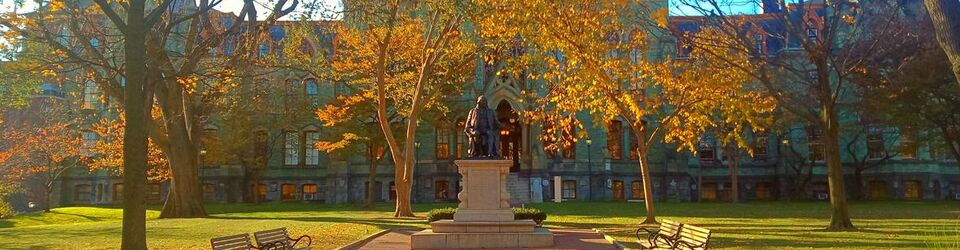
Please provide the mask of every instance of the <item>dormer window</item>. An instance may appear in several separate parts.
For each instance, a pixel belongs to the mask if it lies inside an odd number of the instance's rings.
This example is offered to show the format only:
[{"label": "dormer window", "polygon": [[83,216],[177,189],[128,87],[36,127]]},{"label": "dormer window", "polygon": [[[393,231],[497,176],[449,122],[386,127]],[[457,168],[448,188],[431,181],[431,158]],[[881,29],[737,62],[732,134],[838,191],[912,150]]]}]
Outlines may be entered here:
[{"label": "dormer window", "polygon": [[806,29],[807,37],[810,38],[812,40],[816,39],[817,37],[818,30],[815,28],[808,28]]},{"label": "dormer window", "polygon": [[806,34],[809,39],[814,40],[817,38],[818,34],[818,30],[812,21],[808,20],[806,23]]}]

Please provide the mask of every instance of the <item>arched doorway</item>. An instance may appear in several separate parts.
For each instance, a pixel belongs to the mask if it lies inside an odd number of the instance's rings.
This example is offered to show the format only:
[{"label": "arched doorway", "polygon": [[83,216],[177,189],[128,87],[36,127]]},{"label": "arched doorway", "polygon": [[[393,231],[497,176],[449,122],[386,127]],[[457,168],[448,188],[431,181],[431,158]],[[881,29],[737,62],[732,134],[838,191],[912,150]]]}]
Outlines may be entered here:
[{"label": "arched doorway", "polygon": [[516,172],[520,170],[520,165],[519,160],[521,145],[521,132],[517,114],[506,100],[502,100],[498,104],[496,109],[499,123],[501,124],[500,139],[500,151],[505,158],[513,161],[513,165],[511,168],[511,172]]}]

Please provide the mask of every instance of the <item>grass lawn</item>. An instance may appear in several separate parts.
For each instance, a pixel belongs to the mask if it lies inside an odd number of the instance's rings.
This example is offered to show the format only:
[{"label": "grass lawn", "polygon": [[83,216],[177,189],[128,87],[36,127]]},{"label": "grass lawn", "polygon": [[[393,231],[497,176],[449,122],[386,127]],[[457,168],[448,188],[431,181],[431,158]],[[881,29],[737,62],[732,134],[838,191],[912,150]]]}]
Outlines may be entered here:
[{"label": "grass lawn", "polygon": [[[660,203],[657,207],[661,217],[702,226],[714,230],[711,248],[746,249],[766,248],[775,249],[841,248],[852,249],[889,249],[893,248],[934,249],[960,249],[960,202],[855,202],[851,204],[851,212],[860,232],[825,232],[821,230],[828,223],[828,205],[822,202],[751,202],[740,204],[712,203]],[[381,204],[372,210],[365,210],[356,205],[330,205],[306,203],[270,203],[257,205],[247,204],[208,204],[209,218],[187,219],[155,219],[158,213],[154,210],[148,212],[148,242],[151,249],[188,249],[209,248],[208,240],[214,237],[287,226],[294,234],[307,234],[314,238],[314,249],[336,248],[386,228],[426,227],[423,219],[392,219],[392,204]],[[111,249],[119,247],[121,209],[106,207],[69,207],[55,209],[51,212],[20,215],[12,218],[0,220],[0,249]],[[633,231],[644,213],[642,203],[587,202],[569,202],[561,204],[548,203],[531,205],[547,212],[549,216],[545,224],[549,227],[599,228],[631,246],[636,247]],[[418,204],[413,208],[421,215],[430,209],[454,204]]]}]

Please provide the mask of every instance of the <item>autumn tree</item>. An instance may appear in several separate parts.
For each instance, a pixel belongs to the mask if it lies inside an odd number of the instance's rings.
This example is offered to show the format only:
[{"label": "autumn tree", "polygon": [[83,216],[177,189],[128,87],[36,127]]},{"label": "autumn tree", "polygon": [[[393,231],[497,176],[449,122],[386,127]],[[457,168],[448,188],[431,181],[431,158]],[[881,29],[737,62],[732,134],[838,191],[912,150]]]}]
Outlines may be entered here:
[{"label": "autumn tree", "polygon": [[[531,1],[479,1],[493,14],[477,24],[484,36],[495,37],[505,34],[518,37],[530,48],[518,64],[529,70],[529,78],[543,80],[543,93],[526,93],[528,99],[536,100],[534,111],[525,113],[525,117],[553,124],[543,131],[547,140],[564,144],[586,133],[573,133],[573,127],[584,127],[577,114],[583,110],[592,115],[595,125],[618,119],[626,122],[637,144],[636,153],[643,182],[646,211],[645,223],[656,223],[648,152],[656,142],[677,143],[677,149],[697,150],[695,146],[706,129],[724,123],[713,118],[717,115],[722,116],[733,115],[730,111],[743,107],[751,109],[736,111],[753,115],[769,112],[775,106],[771,101],[743,87],[748,77],[743,73],[731,72],[706,64],[700,60],[672,60],[645,53],[656,47],[655,30],[647,26],[655,19],[654,25],[666,25],[666,6],[647,6],[640,3],[616,1],[610,2],[579,1],[571,2]],[[741,101],[755,104],[751,106],[733,104]]]},{"label": "autumn tree", "polygon": [[4,125],[0,136],[2,140],[16,143],[5,145],[0,150],[0,164],[7,168],[7,173],[18,177],[20,183],[26,182],[31,179],[38,180],[42,186],[43,206],[48,213],[52,207],[51,193],[54,187],[68,171],[84,166],[90,159],[93,153],[93,145],[84,142],[78,129],[80,121],[76,111],[67,109],[66,102],[51,98],[37,101],[31,109],[21,110],[19,118]]},{"label": "autumn tree", "polygon": [[[361,92],[354,95],[341,95],[334,101],[316,111],[317,118],[323,122],[324,127],[330,128],[324,131],[322,140],[317,143],[316,147],[320,150],[342,158],[357,154],[365,154],[368,165],[368,174],[365,207],[372,208],[376,199],[374,190],[376,189],[376,177],[380,161],[384,159],[388,153],[382,131],[376,119],[377,115],[373,100],[365,99],[371,96],[369,92]],[[392,112],[388,119],[394,119],[390,122],[393,133],[400,133],[400,121],[398,115]]]},{"label": "autumn tree", "polygon": [[[416,132],[425,111],[441,107],[440,97],[459,93],[460,86],[465,82],[473,65],[474,45],[463,33],[466,11],[462,5],[446,1],[395,1],[349,1],[344,7],[344,24],[335,28],[338,39],[334,54],[327,59],[329,63],[315,65],[320,69],[303,67],[305,72],[331,72],[333,80],[343,84],[352,91],[350,95],[365,95],[363,99],[372,106],[377,116],[372,121],[377,123],[395,167],[397,201],[394,216],[399,217],[414,217],[410,206],[414,165]],[[393,131],[393,121],[401,121],[402,134]],[[345,103],[329,103],[326,109],[334,108]]]},{"label": "autumn tree", "polygon": [[[210,106],[211,101],[233,85],[231,79],[263,73],[257,66],[264,58],[257,52],[268,39],[267,29],[275,20],[293,11],[299,1],[278,0],[269,2],[270,12],[265,18],[259,18],[254,0],[246,0],[239,15],[229,15],[211,10],[223,0],[185,2],[171,7],[172,0],[149,4],[142,1],[118,4],[97,0],[95,5],[72,2],[52,1],[40,10],[45,12],[24,23],[32,26],[25,28],[15,25],[8,25],[27,40],[41,42],[51,47],[50,51],[34,51],[38,58],[47,58],[47,64],[84,72],[108,98],[125,102],[133,75],[148,83],[145,87],[135,86],[156,94],[156,102],[143,101],[144,116],[127,115],[128,122],[146,121],[135,126],[126,126],[127,130],[143,130],[164,153],[170,163],[172,176],[170,191],[161,213],[161,218],[205,216],[199,182],[198,160],[202,129],[214,111]],[[143,69],[135,67],[135,75],[127,74],[131,67],[120,59],[130,57],[148,64]],[[122,20],[121,14],[133,15],[144,14],[138,19]],[[158,120],[147,114],[155,106],[159,111]],[[125,47],[131,42],[138,43],[137,47]],[[136,193],[138,187],[134,186],[128,193]],[[132,34],[138,37],[132,40],[126,37]],[[145,147],[146,141],[135,144]],[[144,13],[134,11],[142,7]],[[143,98],[153,98],[151,93]],[[134,135],[126,130],[125,135]]]},{"label": "autumn tree", "polygon": [[828,230],[854,230],[848,210],[841,156],[842,150],[839,144],[841,127],[838,115],[842,101],[857,98],[851,95],[850,77],[863,69],[866,56],[880,56],[880,54],[862,54],[855,51],[876,49],[880,46],[876,43],[862,43],[867,39],[888,36],[896,30],[873,29],[874,23],[889,24],[893,22],[900,7],[897,2],[886,1],[874,2],[862,8],[856,3],[847,1],[809,2],[765,2],[763,15],[735,15],[725,8],[730,2],[722,0],[684,0],[680,3],[702,16],[694,18],[697,28],[693,30],[673,29],[674,35],[681,42],[680,52],[692,51],[703,54],[705,58],[715,64],[742,72],[760,84],[769,95],[777,98],[780,107],[805,121],[823,134],[822,140],[827,171],[831,205],[831,220]]}]

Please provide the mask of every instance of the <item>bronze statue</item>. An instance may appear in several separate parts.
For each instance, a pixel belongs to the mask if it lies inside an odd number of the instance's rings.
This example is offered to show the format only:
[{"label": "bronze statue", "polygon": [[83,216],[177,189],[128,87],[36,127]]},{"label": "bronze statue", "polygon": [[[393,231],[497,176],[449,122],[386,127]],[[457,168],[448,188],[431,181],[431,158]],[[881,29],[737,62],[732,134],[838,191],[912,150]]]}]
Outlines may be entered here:
[{"label": "bronze statue", "polygon": [[496,113],[488,107],[484,97],[480,96],[477,100],[477,105],[469,111],[465,125],[464,131],[467,136],[469,145],[468,146],[467,158],[502,158],[498,151],[499,137],[499,131],[500,127],[496,117]]}]

